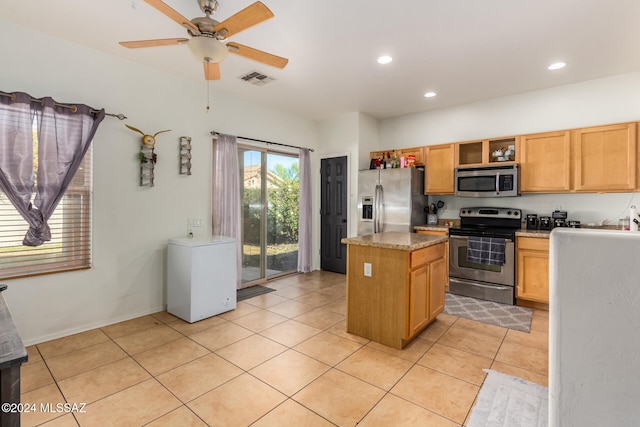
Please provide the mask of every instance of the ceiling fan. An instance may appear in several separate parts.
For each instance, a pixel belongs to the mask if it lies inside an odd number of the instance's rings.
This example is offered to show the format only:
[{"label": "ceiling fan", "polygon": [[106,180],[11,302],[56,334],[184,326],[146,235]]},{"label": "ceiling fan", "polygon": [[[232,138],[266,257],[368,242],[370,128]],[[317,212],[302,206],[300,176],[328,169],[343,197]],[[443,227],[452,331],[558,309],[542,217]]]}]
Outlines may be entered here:
[{"label": "ceiling fan", "polygon": [[256,2],[223,21],[219,22],[210,17],[218,8],[218,0],[197,0],[200,8],[206,16],[189,20],[176,11],[161,0],[143,0],[147,3],[186,29],[191,38],[177,38],[131,41],[119,42],[123,46],[129,48],[141,48],[174,45],[179,44],[187,44],[194,56],[204,64],[205,80],[220,80],[220,63],[229,52],[269,65],[283,69],[288,64],[288,59],[274,55],[233,42],[227,42],[227,38],[275,16],[260,0]]}]

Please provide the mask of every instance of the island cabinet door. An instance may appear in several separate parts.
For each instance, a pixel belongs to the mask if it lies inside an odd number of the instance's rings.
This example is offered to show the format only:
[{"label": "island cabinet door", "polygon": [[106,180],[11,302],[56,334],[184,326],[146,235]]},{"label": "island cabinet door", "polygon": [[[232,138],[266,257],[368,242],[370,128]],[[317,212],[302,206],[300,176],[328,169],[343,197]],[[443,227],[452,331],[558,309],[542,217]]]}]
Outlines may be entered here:
[{"label": "island cabinet door", "polygon": [[413,269],[410,274],[409,291],[409,301],[408,320],[407,325],[408,327],[406,339],[411,338],[423,328],[429,321],[429,306],[428,302],[429,288],[429,264]]},{"label": "island cabinet door", "polygon": [[[442,257],[434,261],[430,264],[429,281],[429,307],[428,320],[431,321],[435,319],[444,309],[445,295],[445,286],[448,281],[448,260],[447,253],[446,250]],[[447,244],[444,248],[448,248]]]}]

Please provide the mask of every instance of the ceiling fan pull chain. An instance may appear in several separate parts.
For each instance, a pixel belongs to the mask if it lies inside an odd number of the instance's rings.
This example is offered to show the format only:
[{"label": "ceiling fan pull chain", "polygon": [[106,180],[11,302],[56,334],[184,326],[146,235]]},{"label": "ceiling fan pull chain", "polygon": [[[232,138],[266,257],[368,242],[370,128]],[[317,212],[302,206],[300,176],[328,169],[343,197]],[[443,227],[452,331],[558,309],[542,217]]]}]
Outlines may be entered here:
[{"label": "ceiling fan pull chain", "polygon": [[206,112],[207,114],[210,110],[210,80],[207,80],[207,103]]}]

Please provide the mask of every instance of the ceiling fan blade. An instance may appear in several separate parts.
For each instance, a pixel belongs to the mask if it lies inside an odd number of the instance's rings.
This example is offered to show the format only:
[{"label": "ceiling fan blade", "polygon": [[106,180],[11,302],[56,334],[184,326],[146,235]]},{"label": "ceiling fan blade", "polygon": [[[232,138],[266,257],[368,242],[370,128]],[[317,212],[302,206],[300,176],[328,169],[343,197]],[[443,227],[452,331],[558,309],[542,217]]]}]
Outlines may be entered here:
[{"label": "ceiling fan blade", "polygon": [[188,38],[170,38],[168,39],[161,39],[147,40],[131,41],[119,42],[119,44],[125,47],[130,48],[142,48],[164,46],[184,44],[188,42]]},{"label": "ceiling fan blade", "polygon": [[203,63],[204,67],[205,79],[208,80],[219,80],[221,76],[220,73],[220,65],[219,63],[211,62],[205,62]]},{"label": "ceiling fan blade", "polygon": [[228,43],[229,52],[269,65],[279,68],[283,68],[288,64],[288,59],[271,54],[255,49],[234,42],[232,43]]},{"label": "ceiling fan blade", "polygon": [[225,30],[224,37],[228,37],[262,22],[274,17],[274,14],[262,2],[258,1],[218,24],[215,28],[215,32],[219,32],[224,29]]},{"label": "ceiling fan blade", "polygon": [[178,12],[169,6],[161,0],[143,0],[148,4],[179,24],[184,27],[187,26],[191,29],[199,33],[198,27],[191,22],[186,18]]}]

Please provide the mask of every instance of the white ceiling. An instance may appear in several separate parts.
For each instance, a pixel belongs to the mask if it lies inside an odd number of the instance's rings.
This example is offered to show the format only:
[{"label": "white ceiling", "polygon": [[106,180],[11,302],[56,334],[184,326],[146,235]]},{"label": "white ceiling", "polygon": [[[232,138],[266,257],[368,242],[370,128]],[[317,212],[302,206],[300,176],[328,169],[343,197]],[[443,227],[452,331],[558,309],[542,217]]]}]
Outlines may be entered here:
[{"label": "white ceiling", "polygon": [[[231,54],[221,63],[222,80],[211,82],[212,87],[266,106],[292,111],[313,119],[323,119],[346,111],[359,111],[380,119],[452,106],[640,70],[640,0],[398,0],[391,2],[364,0],[262,0],[274,13],[276,17],[238,34],[230,40],[290,59],[287,68],[280,70]],[[201,81],[206,90],[202,67],[191,55],[187,46],[125,49],[117,41],[179,37],[187,37],[186,30],[141,0],[32,0],[15,2],[0,8],[0,18],[192,80]],[[219,0],[220,6],[213,18],[222,21],[250,4],[254,0]],[[203,16],[195,0],[164,0],[188,19]],[[255,69],[277,80],[261,87],[250,85],[236,78]],[[568,63],[566,68],[553,72],[546,70],[547,65],[560,60]],[[394,61],[384,67],[376,63],[377,56],[390,54]],[[435,91],[439,96],[428,99],[422,96],[427,91]]]}]

